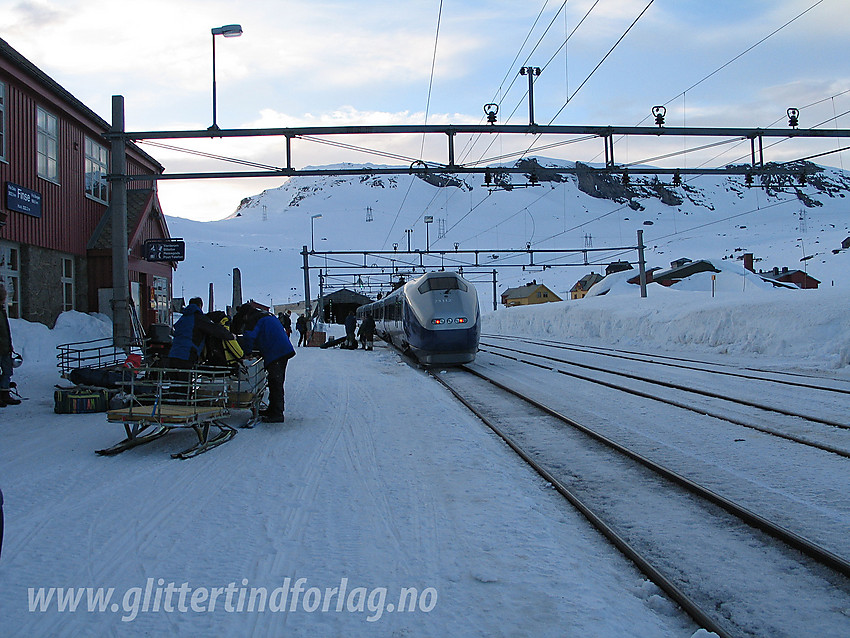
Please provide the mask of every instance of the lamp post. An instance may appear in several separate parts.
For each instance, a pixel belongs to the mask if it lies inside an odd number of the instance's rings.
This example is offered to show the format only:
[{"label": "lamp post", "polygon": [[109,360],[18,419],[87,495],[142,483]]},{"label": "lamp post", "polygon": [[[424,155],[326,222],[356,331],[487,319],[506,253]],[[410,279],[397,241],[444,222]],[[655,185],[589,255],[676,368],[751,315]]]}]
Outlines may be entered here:
[{"label": "lamp post", "polygon": [[311,252],[315,252],[314,247],[314,223],[315,219],[322,217],[322,214],[316,214],[311,216]]},{"label": "lamp post", "polygon": [[208,130],[219,130],[216,117],[216,82],[215,59],[215,35],[221,35],[228,38],[241,36],[243,32],[241,26],[237,24],[231,24],[216,28],[211,28],[212,38],[212,69],[213,73],[212,92],[212,106],[213,122]]},{"label": "lamp post", "polygon": [[433,216],[424,216],[424,222],[426,226],[426,252],[430,252],[429,230],[429,226],[433,221]]}]

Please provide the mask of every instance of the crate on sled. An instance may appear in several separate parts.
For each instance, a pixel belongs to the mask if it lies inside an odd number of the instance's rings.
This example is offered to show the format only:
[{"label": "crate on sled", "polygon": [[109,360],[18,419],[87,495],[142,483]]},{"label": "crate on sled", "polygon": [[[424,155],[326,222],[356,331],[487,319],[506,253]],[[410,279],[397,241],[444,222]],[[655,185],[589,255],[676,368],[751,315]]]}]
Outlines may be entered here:
[{"label": "crate on sled", "polygon": [[105,412],[109,409],[110,391],[105,388],[69,388],[67,389],[55,389],[54,394],[54,412],[58,414],[75,414]]}]

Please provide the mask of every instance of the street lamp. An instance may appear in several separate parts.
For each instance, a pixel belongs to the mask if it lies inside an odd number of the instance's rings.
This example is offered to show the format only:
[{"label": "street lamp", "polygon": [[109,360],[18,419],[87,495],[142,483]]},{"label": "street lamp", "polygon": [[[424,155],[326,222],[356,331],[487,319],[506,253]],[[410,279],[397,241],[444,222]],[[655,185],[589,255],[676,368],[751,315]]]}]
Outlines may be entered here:
[{"label": "street lamp", "polygon": [[424,222],[426,226],[426,252],[430,252],[429,230],[429,226],[433,221],[433,216],[424,216]]},{"label": "street lamp", "polygon": [[212,94],[212,106],[213,122],[208,130],[220,130],[217,124],[216,113],[216,83],[215,60],[215,35],[221,35],[228,38],[241,36],[243,32],[241,25],[235,24],[231,24],[216,28],[211,28],[212,38],[212,69],[213,73]]},{"label": "street lamp", "polygon": [[311,252],[315,252],[314,247],[314,223],[315,219],[322,217],[322,214],[316,214],[311,216]]}]

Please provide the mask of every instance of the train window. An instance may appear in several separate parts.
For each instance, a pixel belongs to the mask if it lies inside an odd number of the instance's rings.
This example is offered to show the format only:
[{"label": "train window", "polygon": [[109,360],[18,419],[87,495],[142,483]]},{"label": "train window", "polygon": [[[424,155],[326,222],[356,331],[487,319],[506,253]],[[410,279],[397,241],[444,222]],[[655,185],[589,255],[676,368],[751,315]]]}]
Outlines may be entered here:
[{"label": "train window", "polygon": [[456,277],[450,276],[444,277],[433,277],[428,279],[418,286],[418,291],[421,293],[437,290],[447,290],[458,289],[465,292],[469,289],[461,280]]}]

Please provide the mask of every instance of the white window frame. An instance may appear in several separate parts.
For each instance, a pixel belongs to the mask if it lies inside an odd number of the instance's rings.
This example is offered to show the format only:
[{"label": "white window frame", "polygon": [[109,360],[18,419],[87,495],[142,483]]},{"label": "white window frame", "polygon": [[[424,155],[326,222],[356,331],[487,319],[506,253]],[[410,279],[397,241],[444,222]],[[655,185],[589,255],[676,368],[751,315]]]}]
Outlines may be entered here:
[{"label": "white window frame", "polygon": [[6,91],[7,86],[4,82],[0,82],[0,160],[6,161],[6,132],[7,128],[6,123],[6,106],[7,102]]},{"label": "white window frame", "polygon": [[109,151],[103,146],[86,135],[84,148],[85,162],[84,188],[87,196],[102,203],[108,203],[108,184],[106,177],[109,171]]},{"label": "white window frame", "polygon": [[37,110],[37,173],[39,177],[57,183],[59,182],[59,174],[58,159],[59,147],[58,130],[59,126],[57,117],[45,109],[39,106]]},{"label": "white window frame", "polygon": [[62,275],[60,279],[62,290],[63,299],[62,310],[63,312],[75,309],[75,266],[73,257],[62,257]]},{"label": "white window frame", "polygon": [[5,286],[7,293],[7,314],[9,318],[20,318],[21,314],[21,305],[20,294],[21,290],[20,281],[20,245],[12,243],[0,241],[0,282]]}]

